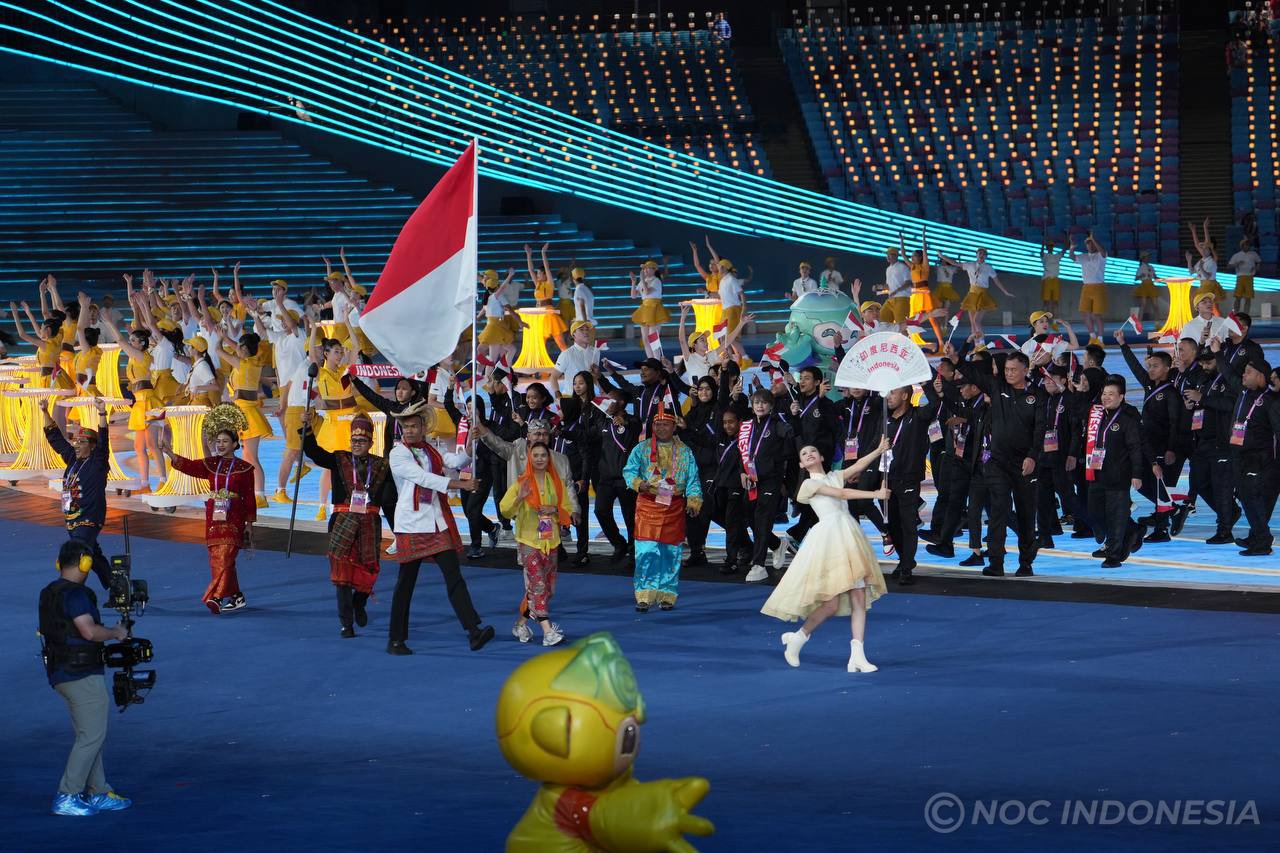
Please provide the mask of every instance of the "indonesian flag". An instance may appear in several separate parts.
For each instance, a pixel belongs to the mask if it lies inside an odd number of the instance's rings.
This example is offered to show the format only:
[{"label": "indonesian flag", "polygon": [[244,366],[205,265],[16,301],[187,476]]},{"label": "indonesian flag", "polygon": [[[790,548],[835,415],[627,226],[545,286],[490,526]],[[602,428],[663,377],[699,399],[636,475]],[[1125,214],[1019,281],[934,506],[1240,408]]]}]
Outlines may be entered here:
[{"label": "indonesian flag", "polygon": [[362,315],[361,326],[368,338],[391,363],[407,374],[428,369],[452,354],[464,329],[474,321],[475,282],[477,278],[477,143],[473,141],[403,226]]},{"label": "indonesian flag", "polygon": [[948,324],[953,330],[958,327],[960,320],[963,311],[959,311],[948,320]]},{"label": "indonesian flag", "polygon": [[1173,511],[1173,500],[1164,481],[1162,476],[1157,478],[1156,483],[1156,499],[1155,503],[1157,513],[1165,513]]},{"label": "indonesian flag", "polygon": [[491,373],[491,377],[496,379],[504,385],[508,394],[513,394],[512,371],[508,355],[504,353],[493,368]]},{"label": "indonesian flag", "polygon": [[1016,350],[1019,349],[1015,335],[999,335],[992,341],[992,349],[999,349],[1006,346]]},{"label": "indonesian flag", "polygon": [[606,415],[609,415],[609,411],[612,401],[608,396],[595,396],[592,401],[594,406]]},{"label": "indonesian flag", "polygon": [[647,341],[650,351],[652,357],[661,360],[663,357],[663,350],[659,332],[655,329],[647,334]]},{"label": "indonesian flag", "polygon": [[1243,335],[1242,329],[1234,312],[1231,312],[1223,322],[1220,329],[1220,336],[1225,339],[1228,334]]},{"label": "indonesian flag", "polygon": [[724,346],[727,336],[728,331],[727,326],[727,321],[722,319],[713,325],[712,336],[719,346]]},{"label": "indonesian flag", "polygon": [[1137,314],[1131,314],[1129,318],[1129,322],[1133,327],[1136,333],[1140,335],[1144,334],[1144,332],[1140,319]]},{"label": "indonesian flag", "polygon": [[776,342],[766,347],[758,365],[763,369],[770,372],[781,369],[780,354],[785,345],[781,342]]},{"label": "indonesian flag", "polygon": [[865,329],[857,314],[856,310],[850,310],[843,324],[843,336],[845,341],[849,341],[861,335]]}]

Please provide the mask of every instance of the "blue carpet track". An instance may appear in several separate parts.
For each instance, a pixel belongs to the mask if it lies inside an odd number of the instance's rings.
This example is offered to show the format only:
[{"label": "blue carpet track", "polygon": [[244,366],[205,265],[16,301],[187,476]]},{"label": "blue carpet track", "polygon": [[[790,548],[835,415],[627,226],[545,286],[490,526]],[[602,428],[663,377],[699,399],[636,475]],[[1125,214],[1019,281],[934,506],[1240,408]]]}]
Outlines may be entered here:
[{"label": "blue carpet track", "polygon": [[[705,851],[968,849],[1275,849],[1280,801],[1275,785],[1280,616],[946,596],[887,595],[871,611],[867,653],[882,671],[861,677],[844,672],[849,638],[844,620],[831,621],[809,642],[798,671],[785,666],[778,639],[781,624],[757,613],[767,590],[739,585],[686,582],[676,611],[634,614],[625,577],[563,575],[552,609],[571,639],[610,629],[630,657],[649,710],[637,766],[640,779],[706,774],[713,789],[698,811],[717,823],[717,835],[698,844]],[[82,820],[46,815],[72,737],[63,704],[42,679],[33,632],[37,591],[50,580],[58,530],[0,520],[10,585],[0,607],[7,748],[0,752],[0,796],[6,818],[3,850],[238,851],[501,850],[506,833],[527,806],[535,787],[505,766],[493,737],[496,692],[511,669],[541,649],[518,645],[508,632],[521,591],[517,572],[468,568],[472,596],[499,637],[481,653],[470,652],[444,597],[438,574],[425,566],[414,603],[410,658],[391,658],[383,650],[395,565],[387,563],[361,637],[341,640],[325,560],[260,552],[240,566],[249,609],[213,618],[198,601],[208,577],[203,547],[134,538],[135,576],[149,580],[154,602],[136,631],[155,642],[158,685],[145,704],[113,717],[105,756],[108,779],[136,803],[131,811]],[[1134,800],[1254,800],[1260,825],[1060,826],[1061,804],[1073,800]],[[1047,800],[1049,825],[963,825],[948,835],[928,829],[924,803],[941,791],[966,801]]]}]

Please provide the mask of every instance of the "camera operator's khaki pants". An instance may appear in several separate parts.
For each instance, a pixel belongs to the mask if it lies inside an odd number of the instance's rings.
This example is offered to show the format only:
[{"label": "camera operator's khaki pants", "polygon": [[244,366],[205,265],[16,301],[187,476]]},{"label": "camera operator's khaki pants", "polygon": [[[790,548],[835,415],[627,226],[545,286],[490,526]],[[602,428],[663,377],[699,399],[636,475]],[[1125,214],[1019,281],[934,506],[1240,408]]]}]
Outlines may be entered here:
[{"label": "camera operator's khaki pants", "polygon": [[113,791],[105,778],[101,755],[105,742],[110,705],[104,675],[94,674],[75,680],[58,684],[53,687],[68,704],[76,739],[59,786],[59,793],[78,794],[86,791],[90,795]]}]

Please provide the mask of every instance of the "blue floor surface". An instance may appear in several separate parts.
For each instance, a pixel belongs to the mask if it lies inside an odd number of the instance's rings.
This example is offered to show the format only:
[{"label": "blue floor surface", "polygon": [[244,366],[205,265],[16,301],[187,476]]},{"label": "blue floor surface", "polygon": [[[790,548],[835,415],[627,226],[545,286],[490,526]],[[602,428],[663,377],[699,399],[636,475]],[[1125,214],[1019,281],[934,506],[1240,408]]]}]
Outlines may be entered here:
[{"label": "blue floor surface", "polygon": [[[1280,812],[1274,715],[1280,696],[1279,616],[890,593],[871,612],[867,654],[882,670],[865,676],[845,673],[849,634],[843,620],[828,623],[806,648],[798,671],[785,666],[778,641],[781,624],[758,613],[766,588],[687,582],[675,612],[635,615],[626,578],[565,574],[552,607],[571,640],[596,630],[612,630],[632,662],[649,711],[637,764],[640,779],[706,774],[713,788],[698,812],[715,821],[718,833],[697,846],[706,851],[893,849],[1275,849]],[[249,609],[213,618],[198,601],[209,575],[201,546],[134,539],[135,576],[149,579],[154,602],[137,631],[155,642],[159,684],[147,702],[113,718],[105,756],[108,778],[137,804],[128,812],[81,820],[46,816],[72,738],[64,706],[44,681],[33,634],[37,591],[50,580],[57,530],[0,520],[10,590],[0,603],[7,748],[0,752],[0,799],[6,819],[3,850],[238,851],[498,850],[535,791],[503,763],[492,732],[496,693],[509,671],[541,649],[518,645],[508,633],[522,586],[514,570],[467,570],[476,605],[499,635],[482,653],[470,652],[429,566],[417,590],[408,659],[383,653],[394,565],[386,562],[368,626],[356,640],[340,640],[325,561],[263,552],[241,564]],[[1060,825],[1062,805],[1070,801],[1236,800],[1236,816],[1253,799],[1258,825]],[[942,791],[972,801],[1044,800],[1045,825],[963,825],[948,835],[928,829],[925,802]]]}]

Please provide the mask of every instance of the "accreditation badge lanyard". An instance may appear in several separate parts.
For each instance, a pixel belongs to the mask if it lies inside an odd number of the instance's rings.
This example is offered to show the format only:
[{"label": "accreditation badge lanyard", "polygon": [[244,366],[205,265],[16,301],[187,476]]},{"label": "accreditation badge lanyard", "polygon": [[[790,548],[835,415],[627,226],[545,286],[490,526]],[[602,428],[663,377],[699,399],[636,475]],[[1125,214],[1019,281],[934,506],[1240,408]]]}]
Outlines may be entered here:
[{"label": "accreditation badge lanyard", "polygon": [[[367,511],[369,490],[374,464],[366,456],[366,473],[363,488],[353,488],[349,498],[350,512],[362,514]],[[356,458],[354,453],[351,458],[351,479],[354,487],[359,485],[356,469]]]},{"label": "accreditation badge lanyard", "polygon": [[943,439],[943,432],[941,424],[939,420],[944,403],[944,401],[940,399],[934,415],[928,426],[928,443],[932,444]]},{"label": "accreditation badge lanyard", "polygon": [[1230,439],[1230,445],[1243,446],[1248,424],[1252,416],[1269,392],[1263,390],[1252,404],[1242,420],[1240,416],[1244,405],[1245,398],[1242,394],[1241,400],[1237,407]]},{"label": "accreditation badge lanyard", "polygon": [[1165,383],[1157,387],[1147,394],[1143,403],[1144,409],[1148,402],[1163,390],[1172,386],[1172,382],[1165,382]]},{"label": "accreditation badge lanyard", "polygon": [[1088,461],[1088,467],[1094,470],[1101,470],[1106,456],[1106,449],[1105,445],[1109,429],[1115,422],[1123,409],[1117,408],[1115,413],[1099,432],[1096,440],[1094,449],[1090,454]]},{"label": "accreditation badge lanyard", "polygon": [[746,473],[751,480],[758,480],[757,471],[755,460],[764,439],[768,432],[773,418],[772,413],[762,426],[757,435],[754,428],[748,442],[748,457],[745,461]]},{"label": "accreditation badge lanyard", "polygon": [[61,494],[61,506],[64,514],[72,511],[75,505],[74,496],[74,490],[78,482],[79,473],[89,458],[78,461],[63,479]]},{"label": "accreditation badge lanyard", "polygon": [[[610,421],[607,430],[612,440],[624,456],[628,453],[627,448],[617,439],[618,431],[617,426]],[[625,424],[621,429],[625,432]]]},{"label": "accreditation badge lanyard", "polygon": [[799,420],[802,420],[817,402],[819,398],[820,394],[816,391],[813,397],[803,408],[799,416]]},{"label": "accreditation badge lanyard", "polygon": [[908,416],[905,413],[900,420],[897,429],[891,442],[890,447],[882,456],[880,468],[881,472],[887,473],[890,469],[894,456],[894,449],[905,425]]},{"label": "accreditation badge lanyard", "polygon": [[223,522],[227,520],[230,506],[229,485],[235,462],[234,459],[229,461],[221,490],[218,485],[219,477],[223,476],[223,461],[219,461],[217,469],[214,474],[213,479],[214,496],[212,500],[212,520]]},{"label": "accreditation badge lanyard", "polygon": [[[1048,395],[1048,409],[1052,409],[1053,419],[1053,425],[1045,431],[1043,446],[1044,452],[1057,452],[1060,446],[1058,429],[1058,425],[1063,406],[1060,397],[1056,395]],[[1046,418],[1050,412],[1046,411]]]},{"label": "accreditation badge lanyard", "polygon": [[849,420],[850,425],[853,429],[847,432],[844,457],[845,461],[855,461],[858,456],[858,438],[871,398],[869,394],[861,402],[858,418],[855,426],[852,416]]}]

